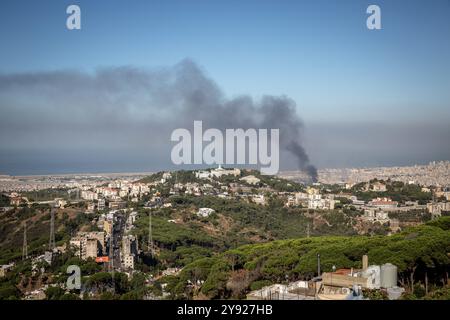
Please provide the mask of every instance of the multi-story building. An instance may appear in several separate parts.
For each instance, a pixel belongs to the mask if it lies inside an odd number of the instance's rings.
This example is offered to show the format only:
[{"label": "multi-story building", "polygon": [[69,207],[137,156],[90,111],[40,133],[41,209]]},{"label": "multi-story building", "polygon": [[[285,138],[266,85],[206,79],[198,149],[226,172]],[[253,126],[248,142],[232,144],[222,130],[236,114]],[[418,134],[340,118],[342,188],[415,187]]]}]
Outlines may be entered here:
[{"label": "multi-story building", "polygon": [[128,188],[123,188],[121,189],[120,189],[118,193],[119,197],[123,197],[121,198],[128,196],[129,192]]},{"label": "multi-story building", "polygon": [[110,201],[108,204],[109,209],[122,209],[126,208],[127,203],[124,201],[116,200],[114,201]]},{"label": "multi-story building", "polygon": [[136,237],[133,235],[125,235],[122,239],[122,264],[125,269],[134,269],[134,263],[136,258],[139,253],[138,248],[138,243]]},{"label": "multi-story building", "polygon": [[387,191],[386,185],[385,184],[378,181],[376,181],[370,185],[370,189],[373,191],[378,192],[383,192]]},{"label": "multi-story building", "polygon": [[138,215],[136,211],[134,211],[130,213],[127,219],[127,223],[130,225],[134,224],[136,220],[137,216]]},{"label": "multi-story building", "polygon": [[108,236],[111,235],[113,227],[113,221],[106,219],[105,219],[103,223],[103,230]]},{"label": "multi-story building", "polygon": [[95,189],[98,194],[102,194],[104,197],[109,198],[113,196],[117,196],[118,194],[118,189],[107,187],[100,187]]},{"label": "multi-story building", "polygon": [[220,166],[222,165],[219,165],[219,167],[217,169],[211,170],[210,175],[211,173],[211,177],[216,177],[218,178],[224,175],[228,175],[239,176],[241,173],[240,169],[235,168],[233,169],[225,169]]},{"label": "multi-story building", "polygon": [[365,209],[364,212],[363,219],[367,221],[375,222],[379,222],[384,223],[389,221],[388,213],[377,209]]},{"label": "multi-story building", "polygon": [[89,238],[87,239],[86,240],[86,244],[85,254],[83,258],[82,256],[83,259],[94,258],[94,259],[97,257],[99,249],[98,240],[94,238]]},{"label": "multi-story building", "polygon": [[93,213],[95,209],[95,204],[91,202],[90,202],[88,203],[87,204],[86,213]]},{"label": "multi-story building", "polygon": [[322,199],[320,194],[311,194],[309,195],[308,204],[308,208],[311,209],[317,209],[321,207],[322,203]]},{"label": "multi-story building", "polygon": [[433,215],[436,216],[440,216],[443,210],[444,211],[450,211],[450,202],[438,202],[436,203],[428,203],[427,206],[427,211]]},{"label": "multi-story building", "polygon": [[254,203],[261,205],[266,205],[266,199],[264,195],[260,194],[252,196],[252,198],[251,198]]},{"label": "multi-story building", "polygon": [[387,210],[391,209],[396,209],[398,205],[398,202],[394,201],[393,201],[389,198],[385,198],[378,198],[374,199],[368,203],[369,206]]},{"label": "multi-story building", "polygon": [[136,237],[133,235],[125,235],[122,239],[122,254],[125,255],[137,255],[138,253],[138,243]]},{"label": "multi-story building", "polygon": [[77,256],[84,260],[90,258],[96,258],[100,252],[105,252],[105,232],[79,232],[76,237],[73,237],[70,241],[70,245],[78,249]]},{"label": "multi-story building", "polygon": [[255,185],[259,183],[260,181],[260,179],[252,175],[248,175],[250,176],[246,176],[239,179],[241,181],[243,181],[249,184]]},{"label": "multi-story building", "polygon": [[98,198],[97,206],[97,210],[99,210],[100,211],[105,209],[105,199],[101,198],[99,200]]},{"label": "multi-story building", "polygon": [[92,191],[86,190],[82,190],[81,193],[81,198],[85,200],[92,201],[97,200],[98,198],[98,194]]},{"label": "multi-story building", "polygon": [[210,215],[216,210],[214,210],[210,208],[199,208],[198,212],[197,213],[198,216],[203,217],[209,217],[209,215]]},{"label": "multi-story building", "polygon": [[122,263],[124,268],[127,269],[134,269],[135,256],[133,255],[123,255],[122,258]]},{"label": "multi-story building", "polygon": [[61,198],[55,198],[54,201],[54,206],[58,208],[64,208],[67,203],[67,201]]}]

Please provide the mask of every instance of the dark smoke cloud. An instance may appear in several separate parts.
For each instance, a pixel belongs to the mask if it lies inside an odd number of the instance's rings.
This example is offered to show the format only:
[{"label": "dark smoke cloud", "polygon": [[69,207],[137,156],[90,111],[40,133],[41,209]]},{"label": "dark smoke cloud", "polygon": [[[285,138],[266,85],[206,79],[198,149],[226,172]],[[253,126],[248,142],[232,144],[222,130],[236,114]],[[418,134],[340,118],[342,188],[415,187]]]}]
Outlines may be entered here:
[{"label": "dark smoke cloud", "polygon": [[280,149],[287,151],[288,162],[295,161],[299,168],[308,172],[313,180],[317,180],[317,171],[311,164],[302,144],[302,122],[297,113],[295,102],[287,97],[266,96],[256,102],[250,96],[241,96],[228,100],[217,85],[192,61],[186,60],[172,67],[148,70],[131,67],[110,68],[100,69],[93,73],[86,73],[74,71],[43,72],[22,74],[0,75],[0,134],[2,158],[7,158],[6,150],[55,150],[63,152],[70,149],[79,151],[81,158],[86,153],[98,152],[99,158],[107,151],[109,158],[132,153],[136,150],[147,149],[152,157],[156,154],[167,154],[166,162],[170,160],[170,134],[174,128],[191,128],[194,120],[202,120],[204,129],[211,127],[220,129],[233,128],[280,128]]}]

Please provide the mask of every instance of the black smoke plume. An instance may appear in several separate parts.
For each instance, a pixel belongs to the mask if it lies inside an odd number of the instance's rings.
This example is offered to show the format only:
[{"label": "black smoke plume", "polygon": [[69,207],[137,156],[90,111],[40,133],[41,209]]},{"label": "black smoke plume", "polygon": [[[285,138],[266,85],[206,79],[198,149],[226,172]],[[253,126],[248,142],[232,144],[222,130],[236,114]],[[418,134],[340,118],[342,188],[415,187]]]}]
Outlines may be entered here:
[{"label": "black smoke plume", "polygon": [[69,156],[69,149],[79,151],[78,157],[97,152],[100,157],[107,154],[109,158],[129,155],[157,157],[161,163],[168,161],[168,157],[164,159],[161,154],[170,155],[170,132],[176,128],[191,128],[194,120],[202,120],[204,128],[211,127],[220,129],[233,128],[276,128],[280,129],[280,150],[285,150],[294,157],[299,169],[308,172],[314,182],[317,178],[317,171],[311,164],[302,144],[302,122],[297,112],[295,102],[287,97],[266,96],[257,101],[246,95],[230,99],[225,97],[216,84],[192,61],[186,59],[175,66],[150,70],[131,67],[105,68],[91,73],[71,71],[44,72],[0,75],[0,142],[3,149],[13,148],[23,150],[52,150],[56,153]]}]

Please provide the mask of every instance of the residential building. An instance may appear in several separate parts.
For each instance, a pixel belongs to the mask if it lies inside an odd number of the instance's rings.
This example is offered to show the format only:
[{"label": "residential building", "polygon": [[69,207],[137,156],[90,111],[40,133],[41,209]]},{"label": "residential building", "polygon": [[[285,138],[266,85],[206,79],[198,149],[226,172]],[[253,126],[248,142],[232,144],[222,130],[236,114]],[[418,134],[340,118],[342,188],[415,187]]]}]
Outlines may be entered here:
[{"label": "residential building", "polygon": [[248,175],[250,176],[246,176],[239,179],[241,181],[243,181],[249,184],[254,185],[258,184],[260,181],[261,180],[253,175]]},{"label": "residential building", "polygon": [[374,222],[379,222],[384,223],[389,221],[388,213],[380,210],[378,209],[365,209],[364,212],[364,214],[362,218],[367,221]]},{"label": "residential building", "polygon": [[221,167],[221,165],[219,165],[219,167],[216,169],[211,170],[211,176],[219,178],[224,175],[228,175],[239,176],[241,173],[240,169],[235,168],[233,169],[225,169]]},{"label": "residential building", "polygon": [[207,217],[216,211],[210,208],[199,208],[198,212],[197,213],[198,216],[203,217]]},{"label": "residential building", "polygon": [[111,235],[113,227],[113,222],[114,221],[110,220],[105,219],[103,223],[103,230],[108,236]]},{"label": "residential building", "polygon": [[67,201],[61,198],[55,198],[54,201],[54,206],[58,208],[64,208],[67,203]]},{"label": "residential building", "polygon": [[385,198],[378,198],[374,199],[367,204],[372,207],[376,207],[382,209],[393,209],[397,208],[399,202],[393,201],[389,198],[383,197]]},{"label": "residential building", "polygon": [[83,259],[94,258],[94,259],[97,257],[99,249],[98,242],[98,240],[94,238],[89,238],[87,239],[86,240],[86,247],[85,254],[83,258]]},{"label": "residential building", "polygon": [[134,255],[123,255],[122,258],[122,263],[124,268],[127,269],[134,269],[135,257]]},{"label": "residential building", "polygon": [[441,216],[441,215],[443,211],[448,212],[450,211],[450,202],[438,202],[436,203],[427,203],[427,211],[433,215],[436,216]]},{"label": "residential building", "polygon": [[82,190],[81,193],[81,198],[85,200],[92,201],[97,200],[98,198],[98,194],[92,191],[86,190]]},{"label": "residential building", "polygon": [[266,199],[264,195],[260,194],[252,196],[252,198],[251,198],[254,203],[261,205],[266,205]]},{"label": "residential building", "polygon": [[97,210],[99,210],[100,211],[105,209],[105,199],[101,198],[99,198],[97,202]]}]

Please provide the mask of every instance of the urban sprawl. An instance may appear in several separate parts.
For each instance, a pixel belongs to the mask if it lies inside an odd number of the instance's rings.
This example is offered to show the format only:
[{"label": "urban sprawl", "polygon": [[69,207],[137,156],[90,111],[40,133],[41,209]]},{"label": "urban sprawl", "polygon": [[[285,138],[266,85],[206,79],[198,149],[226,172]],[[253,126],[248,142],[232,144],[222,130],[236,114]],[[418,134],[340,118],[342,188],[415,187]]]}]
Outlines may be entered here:
[{"label": "urban sprawl", "polygon": [[[0,208],[1,238],[0,299],[214,299],[218,298],[312,300],[433,298],[448,295],[450,188],[450,161],[444,161],[406,167],[389,167],[350,169],[323,169],[318,171],[318,182],[305,184],[305,173],[293,171],[282,172],[277,176],[266,176],[255,170],[219,167],[189,171],[170,171],[154,173],[49,175],[45,176],[0,176],[1,203]],[[69,288],[66,270],[69,265],[80,265],[82,279],[80,288]],[[396,243],[411,243],[410,254],[396,254]],[[427,242],[434,243],[424,253],[419,247]]]}]

